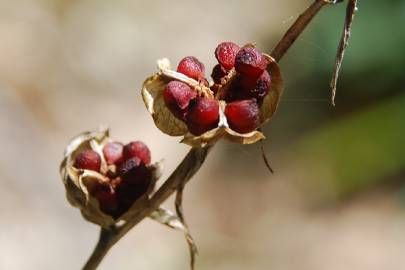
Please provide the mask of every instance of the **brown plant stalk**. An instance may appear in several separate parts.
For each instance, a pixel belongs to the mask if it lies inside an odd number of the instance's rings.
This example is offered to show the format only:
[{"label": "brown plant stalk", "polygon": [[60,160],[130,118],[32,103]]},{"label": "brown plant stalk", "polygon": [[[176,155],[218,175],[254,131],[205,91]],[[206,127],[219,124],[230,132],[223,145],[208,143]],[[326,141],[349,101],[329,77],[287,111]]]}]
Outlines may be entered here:
[{"label": "brown plant stalk", "polygon": [[[96,269],[110,249],[117,242],[130,230],[142,220],[147,217],[163,203],[170,196],[177,191],[176,206],[177,213],[181,221],[184,222],[181,205],[182,197],[182,192],[185,185],[198,171],[201,167],[213,146],[214,145],[203,148],[192,148],[186,156],[171,175],[150,199],[146,202],[144,206],[132,219],[121,225],[114,225],[107,229],[102,227],[98,242],[89,259],[82,270],[92,270]],[[291,27],[287,31],[280,41],[272,51],[271,56],[278,62],[285,54],[297,38],[320,10],[327,4],[335,4],[343,0],[316,0],[313,4],[308,7],[297,19]],[[341,47],[347,43],[348,34],[347,31],[350,32],[351,20],[349,22],[350,26],[345,28],[346,34],[344,34],[345,40],[341,42]],[[193,253],[190,249],[192,256],[191,264],[193,269],[194,260]],[[349,6],[357,1],[349,0]],[[187,239],[187,241],[192,241],[192,239]],[[192,245],[188,246],[192,249]]]}]

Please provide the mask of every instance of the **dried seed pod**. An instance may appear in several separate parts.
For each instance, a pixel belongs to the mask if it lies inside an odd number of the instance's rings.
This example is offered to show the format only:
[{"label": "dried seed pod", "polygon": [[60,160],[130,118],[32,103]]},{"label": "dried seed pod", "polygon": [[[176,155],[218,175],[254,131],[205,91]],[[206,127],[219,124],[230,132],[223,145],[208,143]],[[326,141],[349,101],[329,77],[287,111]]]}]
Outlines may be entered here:
[{"label": "dried seed pod", "polygon": [[[91,132],[85,132],[73,138],[65,149],[64,156],[60,166],[60,175],[65,186],[67,199],[74,206],[80,209],[82,214],[85,219],[106,228],[121,220],[128,220],[147,204],[149,196],[154,190],[155,184],[161,173],[162,167],[161,163],[157,163],[145,166],[150,173],[150,179],[145,192],[134,199],[133,203],[124,210],[126,211],[116,212],[120,211],[116,194],[117,179],[111,177],[116,174],[109,171],[116,170],[115,165],[107,164],[103,151],[105,145],[111,142],[108,129]],[[100,156],[101,162],[99,172],[87,169],[82,169],[75,167],[75,159],[81,152],[91,150],[95,152]]]},{"label": "dried seed pod", "polygon": [[[214,96],[214,92],[205,85],[200,82],[193,79],[171,69],[169,60],[165,58],[158,61],[158,72],[144,81],[142,88],[142,95],[144,102],[156,125],[163,132],[172,136],[183,136],[182,142],[194,147],[203,147],[210,144],[213,144],[221,138],[243,144],[250,144],[264,138],[263,134],[256,130],[246,133],[239,133],[229,127],[224,111],[226,104],[223,98],[230,89],[237,75],[236,69],[232,69],[218,83],[214,85],[218,91]],[[165,104],[164,99],[164,90],[167,84],[172,81],[179,81],[184,83],[196,91],[198,97],[214,98],[218,99],[220,104],[219,109],[219,118],[218,125],[202,133],[193,131],[194,135],[189,130],[185,122],[174,115]],[[279,67],[273,58],[265,54],[261,54],[267,63],[267,69],[271,78],[271,85],[263,99],[260,103],[259,114],[259,127],[269,120],[276,110],[283,90],[283,83]],[[248,44],[242,48],[250,48],[254,45]]]}]

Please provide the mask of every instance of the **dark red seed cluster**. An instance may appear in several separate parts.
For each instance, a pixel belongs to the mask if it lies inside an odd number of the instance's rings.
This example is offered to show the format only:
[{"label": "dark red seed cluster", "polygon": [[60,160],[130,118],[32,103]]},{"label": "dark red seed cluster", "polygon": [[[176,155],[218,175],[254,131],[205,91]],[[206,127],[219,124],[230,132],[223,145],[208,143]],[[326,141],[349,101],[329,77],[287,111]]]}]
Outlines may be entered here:
[{"label": "dark red seed cluster", "polygon": [[234,67],[236,74],[229,88],[219,98],[224,99],[227,103],[225,110],[225,114],[230,128],[240,133],[247,133],[257,129],[260,123],[260,107],[265,97],[269,92],[271,84],[271,80],[270,75],[266,69],[268,64],[266,57],[257,49],[252,46],[248,46],[241,48],[237,45],[231,42],[223,42],[216,47],[215,54],[219,64],[214,67],[212,74],[214,85],[210,88],[216,90],[222,87],[223,79]]},{"label": "dark red seed cluster", "polygon": [[[225,100],[227,104],[225,111],[225,115],[231,128],[236,131],[242,133],[247,133],[257,129],[260,123],[259,119],[260,107],[271,86],[271,77],[267,70],[268,61],[264,55],[258,50],[252,46],[246,46],[242,48],[232,42],[223,42],[218,45],[215,51],[215,56],[219,63],[213,69],[211,74],[214,84],[209,87],[216,98],[211,98],[203,96],[189,85],[179,81],[172,81],[167,84],[164,90],[164,100],[166,105],[175,117],[186,123],[188,128],[191,133],[197,136],[214,128],[218,125],[219,119],[219,99]],[[208,86],[207,80],[204,73],[206,68],[196,57],[190,56],[181,60],[178,66],[177,71],[185,75],[198,81],[203,85]],[[226,92],[217,93],[224,83],[228,83],[226,79],[228,74],[236,74],[229,87],[227,87]]]},{"label": "dark red seed cluster", "polygon": [[[186,123],[191,133],[197,136],[202,134],[207,131],[216,127],[219,121],[219,102],[215,99],[201,96],[195,89],[185,83],[178,81],[171,81],[165,87],[163,95],[165,103],[168,108],[173,114],[177,118]],[[177,71],[200,82],[204,86],[209,87],[208,81],[205,77],[205,67],[197,58],[190,56],[181,60],[178,66]]]},{"label": "dark red seed cluster", "polygon": [[94,171],[105,174],[109,181],[93,183],[88,188],[89,192],[98,200],[101,211],[115,218],[117,218],[127,211],[137,199],[146,192],[150,184],[152,177],[151,169],[147,167],[151,162],[151,156],[149,148],[142,142],[136,140],[125,145],[119,142],[110,142],[104,145],[102,152],[109,169],[105,172],[100,170],[101,166],[101,158],[99,154],[92,150],[84,150],[77,155],[73,166],[79,169],[85,169]]}]

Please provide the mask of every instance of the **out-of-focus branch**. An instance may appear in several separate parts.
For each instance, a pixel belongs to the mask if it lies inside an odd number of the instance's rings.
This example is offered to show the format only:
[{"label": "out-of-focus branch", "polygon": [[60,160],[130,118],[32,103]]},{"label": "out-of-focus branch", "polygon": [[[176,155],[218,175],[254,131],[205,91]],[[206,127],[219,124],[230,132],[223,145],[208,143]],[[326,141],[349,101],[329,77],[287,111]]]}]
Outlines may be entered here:
[{"label": "out-of-focus branch", "polygon": [[[294,23],[287,31],[283,37],[273,50],[271,56],[278,62],[284,54],[285,54],[294,42],[319,11],[327,4],[336,4],[344,1],[342,0],[316,0],[313,4],[308,7],[298,18]],[[357,7],[357,0],[348,0],[344,28],[337,51],[337,53],[332,78],[330,85],[332,91],[331,98],[332,105],[335,105],[335,101],[337,82],[343,59],[346,47],[347,47],[351,32],[352,24]]]},{"label": "out-of-focus branch", "polygon": [[316,0],[313,4],[308,7],[297,19],[293,24],[287,31],[271,53],[271,56],[278,62],[281,58],[288,50],[298,37],[305,29],[315,16],[321,9],[323,7],[328,4],[335,4],[344,0],[333,1],[327,0]]},{"label": "out-of-focus branch", "polygon": [[335,98],[336,94],[337,82],[343,59],[346,47],[347,47],[351,32],[352,24],[357,7],[357,0],[349,0],[346,11],[346,16],[344,25],[344,29],[342,35],[337,52],[334,69],[332,79],[330,84],[332,93],[331,100],[333,105],[335,105]]}]

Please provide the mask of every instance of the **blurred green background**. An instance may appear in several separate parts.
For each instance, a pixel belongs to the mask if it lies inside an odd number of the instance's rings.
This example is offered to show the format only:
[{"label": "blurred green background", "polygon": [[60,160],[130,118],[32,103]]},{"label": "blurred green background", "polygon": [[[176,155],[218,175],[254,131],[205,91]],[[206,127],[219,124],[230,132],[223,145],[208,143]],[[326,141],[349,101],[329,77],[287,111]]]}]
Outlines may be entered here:
[{"label": "blurred green background", "polygon": [[[246,269],[320,269],[401,269],[405,267],[405,187],[405,100],[403,66],[405,59],[405,1],[359,1],[359,8],[340,77],[335,108],[330,105],[329,83],[345,14],[345,4],[324,8],[281,61],[286,89],[277,113],[264,130],[266,136],[265,147],[275,171],[274,176],[268,172],[261,158],[260,145],[244,146],[221,142],[210,155],[206,163],[186,189],[185,210],[200,251],[197,269],[233,270]],[[80,269],[90,253],[98,236],[98,228],[82,220],[78,210],[68,206],[58,171],[64,147],[72,136],[103,124],[111,127],[113,137],[126,142],[135,139],[144,140],[150,147],[155,161],[165,158],[165,177],[173,170],[188,150],[187,146],[178,143],[179,138],[169,137],[159,132],[144,107],[139,92],[143,79],[156,71],[156,59],[167,56],[175,65],[183,56],[194,55],[204,62],[208,71],[215,65],[214,50],[219,42],[229,40],[239,43],[256,42],[260,49],[269,52],[292,23],[311,1],[288,0],[216,1],[194,1],[22,0],[14,1],[0,0],[0,174],[2,186],[0,190],[0,269]],[[146,219],[113,248],[99,269],[188,269],[188,251],[181,235]],[[171,199],[165,205],[172,207]]]}]

